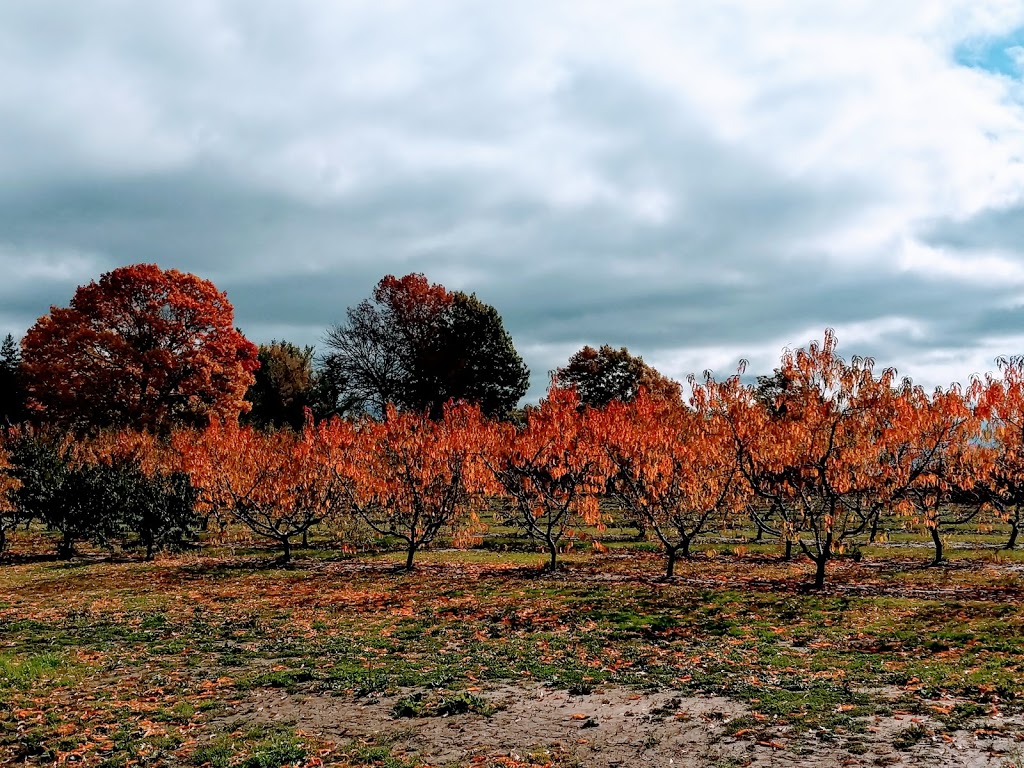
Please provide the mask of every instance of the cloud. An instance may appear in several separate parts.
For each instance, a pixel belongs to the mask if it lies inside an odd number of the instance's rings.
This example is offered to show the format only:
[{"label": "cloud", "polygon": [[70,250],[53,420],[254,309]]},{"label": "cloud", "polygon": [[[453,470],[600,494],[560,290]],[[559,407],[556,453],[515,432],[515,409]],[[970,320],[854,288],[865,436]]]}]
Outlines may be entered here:
[{"label": "cloud", "polygon": [[1019,65],[1024,9],[1017,0],[957,0],[939,5],[874,1],[826,6],[810,0],[750,2],[565,2],[483,5],[461,1],[241,2],[39,1],[0,7],[0,266],[9,277],[0,287],[0,329],[20,333],[52,303],[66,303],[76,286],[119,264],[147,261],[198,272],[229,292],[241,327],[254,338],[313,343],[385,274],[416,271],[496,305],[534,373],[531,397],[543,391],[547,374],[584,343],[626,345],[677,378],[709,367],[729,372],[741,356],[766,373],[784,346],[804,343],[834,325],[843,353],[872,355],[927,384],[940,384],[990,366],[995,352],[1017,352],[1024,302],[1024,92]]}]

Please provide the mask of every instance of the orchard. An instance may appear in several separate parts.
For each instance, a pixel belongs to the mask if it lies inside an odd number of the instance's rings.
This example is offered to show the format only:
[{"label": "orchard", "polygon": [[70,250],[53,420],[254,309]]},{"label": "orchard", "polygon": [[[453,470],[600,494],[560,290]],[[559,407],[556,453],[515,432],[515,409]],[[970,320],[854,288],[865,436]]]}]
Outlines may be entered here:
[{"label": "orchard", "polygon": [[811,765],[917,762],[974,765],[1024,744],[1024,558],[1018,549],[1024,503],[1024,358],[1002,358],[995,373],[929,392],[865,357],[842,357],[834,332],[784,353],[771,377],[703,375],[680,387],[623,349],[586,347],[555,373],[542,400],[516,411],[526,372],[492,307],[416,276],[389,277],[331,333],[329,356],[282,341],[256,348],[235,330],[227,297],[200,279],[144,265],[108,274],[39,321],[24,341],[18,386],[26,398],[0,440],[0,757],[13,764],[264,766],[547,766],[646,764],[765,765],[782,756]]}]

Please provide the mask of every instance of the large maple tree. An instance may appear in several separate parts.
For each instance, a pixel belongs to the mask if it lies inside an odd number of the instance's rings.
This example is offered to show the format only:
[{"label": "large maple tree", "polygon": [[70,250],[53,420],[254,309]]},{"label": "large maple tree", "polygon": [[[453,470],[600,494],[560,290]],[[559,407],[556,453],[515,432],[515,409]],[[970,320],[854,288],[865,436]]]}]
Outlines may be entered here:
[{"label": "large maple tree", "polygon": [[77,289],[68,307],[54,307],[36,322],[23,340],[22,369],[29,405],[43,421],[77,429],[117,426],[129,426],[163,432],[178,424],[201,426],[210,418],[235,418],[249,407],[243,398],[258,365],[256,347],[235,328],[232,304],[210,281],[172,269],[164,270],[150,263],[118,268]]}]

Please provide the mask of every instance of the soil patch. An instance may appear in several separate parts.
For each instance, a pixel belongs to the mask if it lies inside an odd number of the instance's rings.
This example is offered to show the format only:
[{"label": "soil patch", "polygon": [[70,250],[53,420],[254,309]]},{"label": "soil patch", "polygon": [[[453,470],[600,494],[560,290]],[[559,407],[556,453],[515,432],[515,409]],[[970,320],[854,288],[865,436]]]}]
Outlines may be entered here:
[{"label": "soil patch", "polygon": [[903,715],[865,718],[858,728],[843,733],[799,732],[763,720],[742,703],[716,696],[685,697],[668,692],[645,694],[609,685],[581,695],[534,685],[497,687],[471,692],[492,714],[473,712],[426,717],[400,717],[401,702],[438,694],[408,690],[375,698],[259,690],[222,720],[232,727],[286,723],[311,736],[333,742],[364,740],[388,744],[395,756],[436,766],[482,764],[481,759],[503,757],[528,763],[614,768],[625,766],[721,767],[726,766],[947,766],[951,768],[1006,768],[1024,765],[1024,720],[1001,719],[974,730],[935,735],[937,723],[928,718]]}]

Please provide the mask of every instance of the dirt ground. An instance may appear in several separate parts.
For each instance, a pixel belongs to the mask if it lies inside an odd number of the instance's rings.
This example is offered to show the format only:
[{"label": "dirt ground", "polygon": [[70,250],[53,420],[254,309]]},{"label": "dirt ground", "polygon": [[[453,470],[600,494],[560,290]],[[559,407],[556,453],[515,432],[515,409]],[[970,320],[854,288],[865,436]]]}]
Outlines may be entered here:
[{"label": "dirt ground", "polygon": [[[647,695],[609,685],[580,696],[535,685],[519,687],[504,686],[475,692],[496,710],[490,716],[471,712],[440,717],[396,717],[392,710],[397,701],[410,693],[359,699],[347,695],[291,694],[265,689],[257,691],[224,719],[233,725],[292,724],[301,732],[330,741],[369,740],[391,744],[394,755],[435,765],[483,765],[500,756],[530,763],[611,768],[622,766],[664,766],[723,768],[745,766],[945,766],[952,768],[1003,768],[1024,766],[1024,719],[996,718],[973,731],[960,731],[942,736],[931,735],[929,719],[898,714],[865,719],[863,732],[837,734],[797,733],[754,720],[751,727],[737,728],[729,724],[751,714],[742,704],[723,697],[678,697],[667,691]],[[914,745],[900,749],[894,746],[906,732],[921,734]]]}]

